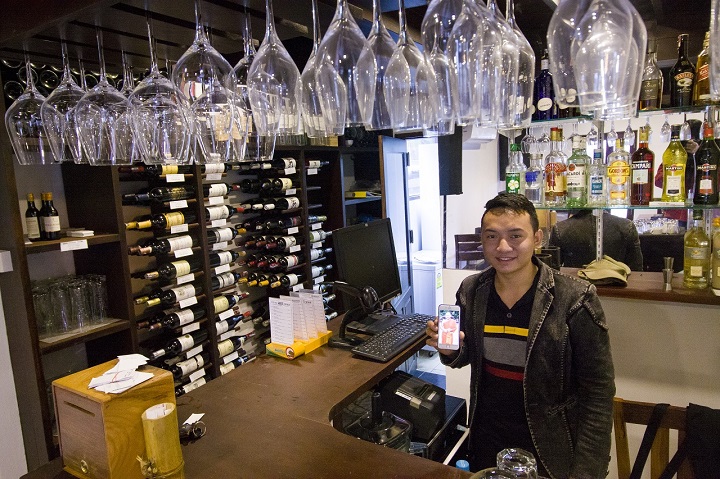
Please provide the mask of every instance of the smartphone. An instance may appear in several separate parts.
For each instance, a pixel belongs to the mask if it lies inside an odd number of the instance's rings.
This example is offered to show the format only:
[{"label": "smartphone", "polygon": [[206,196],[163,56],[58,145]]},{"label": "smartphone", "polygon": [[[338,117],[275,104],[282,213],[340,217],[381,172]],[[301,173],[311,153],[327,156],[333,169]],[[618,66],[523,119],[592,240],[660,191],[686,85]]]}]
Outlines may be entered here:
[{"label": "smartphone", "polygon": [[438,335],[438,348],[455,350],[459,349],[460,343],[460,308],[456,305],[441,304],[438,309]]}]

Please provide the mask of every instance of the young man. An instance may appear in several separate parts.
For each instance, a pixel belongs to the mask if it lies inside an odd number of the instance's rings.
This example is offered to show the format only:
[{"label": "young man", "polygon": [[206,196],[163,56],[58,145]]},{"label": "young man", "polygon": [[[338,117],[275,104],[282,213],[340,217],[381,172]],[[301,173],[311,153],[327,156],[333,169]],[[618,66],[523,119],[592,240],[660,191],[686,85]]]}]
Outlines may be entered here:
[{"label": "young man", "polygon": [[[612,402],[615,391],[613,366],[606,323],[594,286],[551,269],[533,256],[534,248],[540,246],[543,237],[533,205],[522,195],[502,193],[486,204],[481,223],[481,239],[486,260],[492,267],[488,271],[465,278],[457,293],[457,303],[461,309],[461,348],[457,351],[440,349],[442,363],[455,368],[471,365],[469,450],[472,470],[495,466],[495,455],[506,447],[518,447],[532,452],[537,460],[540,474],[552,478],[604,478],[608,471],[612,423]],[[437,347],[437,320],[428,323],[428,345]]]}]

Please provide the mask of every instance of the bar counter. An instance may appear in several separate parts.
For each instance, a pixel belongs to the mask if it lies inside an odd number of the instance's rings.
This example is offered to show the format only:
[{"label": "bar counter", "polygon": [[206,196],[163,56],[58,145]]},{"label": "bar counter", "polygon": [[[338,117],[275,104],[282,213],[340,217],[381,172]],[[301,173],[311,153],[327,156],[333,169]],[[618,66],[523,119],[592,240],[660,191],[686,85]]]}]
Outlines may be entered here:
[{"label": "bar counter", "polygon": [[[183,421],[192,413],[205,413],[206,435],[193,443],[182,446],[186,478],[191,479],[218,478],[458,478],[470,477],[469,473],[432,461],[369,443],[342,433],[331,426],[331,421],[339,415],[342,409],[390,373],[424,344],[424,339],[414,344],[393,360],[384,364],[356,358],[348,351],[323,347],[293,361],[263,356],[177,399],[179,420]],[[74,477],[61,470],[60,458],[22,477],[29,479],[63,479]],[[335,319],[328,325],[335,331],[340,320]]]}]

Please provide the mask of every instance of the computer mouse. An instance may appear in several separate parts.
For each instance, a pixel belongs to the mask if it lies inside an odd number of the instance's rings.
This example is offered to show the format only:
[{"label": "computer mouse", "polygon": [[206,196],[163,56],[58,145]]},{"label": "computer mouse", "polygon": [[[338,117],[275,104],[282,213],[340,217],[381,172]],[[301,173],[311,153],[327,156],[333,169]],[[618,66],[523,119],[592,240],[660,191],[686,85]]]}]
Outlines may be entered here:
[{"label": "computer mouse", "polygon": [[355,336],[346,336],[345,338],[341,338],[338,336],[333,336],[328,342],[328,346],[335,348],[346,349],[351,349],[361,344],[365,341]]}]

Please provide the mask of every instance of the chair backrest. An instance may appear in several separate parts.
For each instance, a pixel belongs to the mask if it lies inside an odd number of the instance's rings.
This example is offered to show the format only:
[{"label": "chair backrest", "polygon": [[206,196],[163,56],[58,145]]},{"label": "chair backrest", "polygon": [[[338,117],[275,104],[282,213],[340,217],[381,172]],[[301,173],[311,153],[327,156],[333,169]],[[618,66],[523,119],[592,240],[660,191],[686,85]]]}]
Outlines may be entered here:
[{"label": "chair backrest", "polygon": [[[622,398],[614,398],[614,429],[618,475],[618,479],[629,479],[633,464],[630,460],[626,423],[648,425],[655,403],[649,403],[623,400]],[[685,407],[669,406],[661,422],[651,448],[650,457],[650,467],[651,479],[657,479],[664,470],[670,460],[669,429],[678,430],[678,444],[681,444],[685,437],[687,412]],[[689,462],[686,458],[681,465],[677,475],[677,479],[695,479]]]},{"label": "chair backrest", "polygon": [[481,242],[480,240],[481,236],[480,234],[456,234],[455,240],[456,269],[460,269],[460,261],[471,262],[478,262],[484,259]]}]

